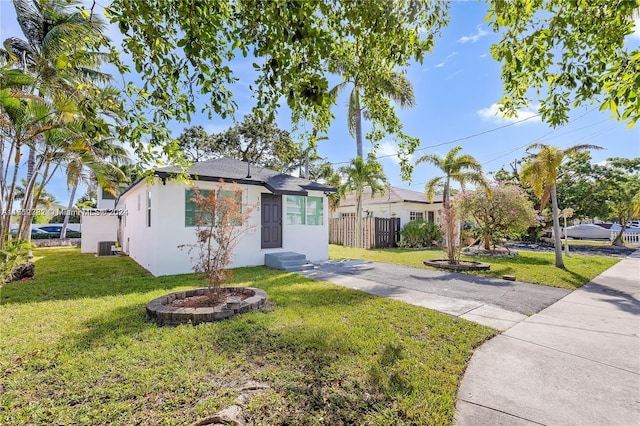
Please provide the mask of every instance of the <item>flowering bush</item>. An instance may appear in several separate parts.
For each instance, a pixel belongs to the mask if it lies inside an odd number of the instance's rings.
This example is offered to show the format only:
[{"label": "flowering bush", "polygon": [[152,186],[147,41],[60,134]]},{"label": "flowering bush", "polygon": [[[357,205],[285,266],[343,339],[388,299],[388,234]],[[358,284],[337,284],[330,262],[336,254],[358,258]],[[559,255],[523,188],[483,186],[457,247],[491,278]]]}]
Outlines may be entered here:
[{"label": "flowering bush", "polygon": [[464,192],[457,197],[456,204],[464,218],[472,220],[479,235],[483,240],[484,248],[488,250],[495,247],[496,243],[504,238],[517,236],[532,226],[536,224],[536,213],[531,202],[521,188],[515,185],[497,182],[488,185],[489,191],[483,190]]}]

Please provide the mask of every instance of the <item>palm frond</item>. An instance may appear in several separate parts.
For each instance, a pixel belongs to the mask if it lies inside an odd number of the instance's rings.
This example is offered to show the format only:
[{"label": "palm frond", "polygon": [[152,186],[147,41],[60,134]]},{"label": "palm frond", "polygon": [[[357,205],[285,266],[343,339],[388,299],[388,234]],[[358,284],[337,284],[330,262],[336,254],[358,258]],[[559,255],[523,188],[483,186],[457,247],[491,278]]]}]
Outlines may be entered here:
[{"label": "palm frond", "polygon": [[380,88],[384,96],[394,101],[399,106],[402,108],[410,108],[415,106],[416,102],[415,96],[411,82],[405,75],[397,72],[391,72],[387,79],[383,80]]},{"label": "palm frond", "polygon": [[426,182],[425,187],[425,194],[430,202],[433,202],[435,195],[437,189],[442,189],[443,185],[444,178],[440,177],[435,177]]}]

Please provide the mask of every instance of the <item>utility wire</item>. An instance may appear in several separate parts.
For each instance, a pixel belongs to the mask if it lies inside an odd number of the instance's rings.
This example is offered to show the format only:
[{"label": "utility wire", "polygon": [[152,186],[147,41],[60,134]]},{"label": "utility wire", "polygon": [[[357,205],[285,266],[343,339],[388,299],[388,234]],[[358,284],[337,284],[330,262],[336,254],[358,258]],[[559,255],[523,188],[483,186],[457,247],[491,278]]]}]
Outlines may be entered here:
[{"label": "utility wire", "polygon": [[[598,107],[594,107],[574,119],[573,119],[559,127],[553,129],[549,132],[509,151],[503,154],[481,164],[485,165],[511,154],[534,143],[544,139],[552,139],[549,136],[561,129],[579,120],[593,111]],[[616,126],[611,126],[605,129],[601,129],[588,135],[579,138],[564,145],[566,145],[584,141],[604,133]],[[586,126],[563,133],[563,134],[554,136],[553,138],[571,133],[575,131],[594,126],[594,123]],[[426,182],[399,186],[399,188],[408,188],[426,184]],[[596,124],[600,124],[609,119],[605,119],[600,121]]]},{"label": "utility wire", "polygon": [[[540,114],[536,114],[520,120],[514,122],[481,132],[459,138],[449,141],[427,146],[421,147],[415,150],[415,152],[447,145],[474,138],[522,123],[526,121],[540,116]],[[393,157],[397,155],[397,153],[393,154],[388,154],[375,157],[377,159],[388,158]],[[332,165],[348,164],[351,161],[344,161],[342,162],[329,163]]]}]

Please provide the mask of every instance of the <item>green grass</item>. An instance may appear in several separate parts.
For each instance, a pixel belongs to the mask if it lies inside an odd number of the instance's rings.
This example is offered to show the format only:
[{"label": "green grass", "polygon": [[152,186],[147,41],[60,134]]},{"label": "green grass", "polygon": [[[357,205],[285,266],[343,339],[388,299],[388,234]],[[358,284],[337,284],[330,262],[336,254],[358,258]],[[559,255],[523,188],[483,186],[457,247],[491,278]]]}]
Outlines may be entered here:
[{"label": "green grass", "polygon": [[244,410],[252,425],[381,424],[450,424],[453,420],[457,386],[474,348],[495,334],[495,330],[446,315],[323,282],[314,282],[299,275],[261,268],[243,268],[234,270],[234,285],[256,286],[267,291],[271,307],[222,322],[195,326],[159,327],[145,318],[145,304],[166,293],[201,285],[193,275],[153,278],[129,258],[82,255],[75,248],[36,249],[36,279],[0,287],[0,424],[146,424],[185,425],[231,405],[241,392],[239,388],[250,379],[267,384],[269,389],[252,395]]},{"label": "green grass", "polygon": [[[467,260],[480,260],[491,264],[491,269],[487,271],[467,272],[468,274],[500,278],[504,275],[514,275],[518,281],[526,282],[570,289],[575,289],[585,284],[604,271],[618,262],[619,258],[601,256],[573,255],[565,259],[565,270],[554,267],[554,254],[524,251],[519,251],[519,256],[510,258],[462,257]],[[375,249],[369,250],[330,245],[329,254],[332,259],[360,259],[430,269],[434,269],[423,264],[423,260],[442,258],[446,258],[445,252],[440,249],[412,250],[402,249]]]}]

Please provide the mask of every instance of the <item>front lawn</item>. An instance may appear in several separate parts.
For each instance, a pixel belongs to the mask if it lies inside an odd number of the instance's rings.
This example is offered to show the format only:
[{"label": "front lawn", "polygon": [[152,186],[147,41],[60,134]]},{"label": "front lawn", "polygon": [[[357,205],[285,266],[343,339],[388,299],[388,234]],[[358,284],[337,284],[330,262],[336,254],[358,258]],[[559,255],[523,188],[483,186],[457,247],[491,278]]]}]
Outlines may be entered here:
[{"label": "front lawn", "polygon": [[269,387],[245,393],[244,410],[251,424],[275,425],[362,424],[450,424],[453,420],[456,390],[473,348],[495,334],[494,330],[453,317],[327,283],[311,281],[299,275],[261,268],[242,268],[234,271],[234,285],[254,286],[266,290],[272,306],[227,321],[196,326],[160,327],[146,320],[144,306],[149,301],[169,292],[200,285],[193,275],[153,278],[128,258],[82,255],[74,248],[35,249],[37,278],[0,287],[0,424],[106,424],[185,425],[233,404],[247,382],[254,381]]},{"label": "front lawn", "polygon": [[[513,275],[520,281],[570,289],[575,289],[585,284],[618,262],[619,258],[585,255],[572,255],[565,259],[565,270],[554,267],[554,254],[525,251],[519,251],[519,256],[509,258],[461,257],[467,260],[480,260],[491,264],[491,269],[487,271],[466,272],[470,274],[499,278],[505,275]],[[446,258],[446,253],[440,249],[411,250],[405,249],[358,249],[334,245],[330,245],[329,254],[331,259],[360,259],[415,267],[433,269],[424,265],[423,260],[442,258]]]}]

